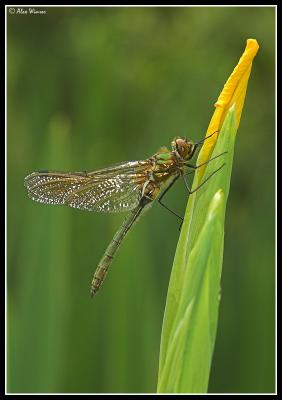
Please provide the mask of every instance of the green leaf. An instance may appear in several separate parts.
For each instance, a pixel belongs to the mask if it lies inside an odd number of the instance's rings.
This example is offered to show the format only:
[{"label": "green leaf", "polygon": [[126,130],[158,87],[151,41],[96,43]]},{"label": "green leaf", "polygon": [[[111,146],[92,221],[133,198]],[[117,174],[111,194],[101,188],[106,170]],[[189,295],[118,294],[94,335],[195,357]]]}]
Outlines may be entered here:
[{"label": "green leaf", "polygon": [[[207,391],[216,334],[220,296],[220,284],[223,255],[225,211],[229,191],[236,131],[235,110],[235,105],[229,109],[227,114],[211,157],[228,152],[208,163],[201,181],[202,182],[214,171],[225,163],[223,167],[217,172],[198,190],[189,197],[187,208],[176,252],[171,275],[167,297],[162,331],[159,366],[158,393],[206,393]],[[194,176],[193,189],[199,185],[199,168]]]}]

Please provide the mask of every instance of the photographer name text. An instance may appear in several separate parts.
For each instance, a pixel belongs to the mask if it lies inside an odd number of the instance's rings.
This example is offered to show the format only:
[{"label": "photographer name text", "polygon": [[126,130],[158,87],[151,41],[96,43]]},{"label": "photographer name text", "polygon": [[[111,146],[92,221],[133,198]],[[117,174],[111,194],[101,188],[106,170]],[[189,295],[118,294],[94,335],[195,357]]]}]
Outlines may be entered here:
[{"label": "photographer name text", "polygon": [[47,10],[45,8],[45,10],[34,8],[23,8],[19,7],[17,8],[9,8],[9,12],[10,14],[21,15],[32,15],[30,14],[37,15],[42,15],[47,14]]}]

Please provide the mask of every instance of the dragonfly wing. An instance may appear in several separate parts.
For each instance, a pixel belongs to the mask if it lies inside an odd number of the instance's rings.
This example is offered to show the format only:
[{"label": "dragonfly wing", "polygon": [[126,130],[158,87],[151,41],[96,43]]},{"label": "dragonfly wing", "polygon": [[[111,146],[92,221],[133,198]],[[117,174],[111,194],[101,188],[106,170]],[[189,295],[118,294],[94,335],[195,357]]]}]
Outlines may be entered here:
[{"label": "dragonfly wing", "polygon": [[24,184],[27,189],[29,197],[33,200],[39,202],[47,204],[64,204],[67,197],[71,192],[85,184],[88,181],[83,177],[75,176],[71,176],[68,174],[61,173],[41,172],[35,172],[25,177]]},{"label": "dragonfly wing", "polygon": [[91,182],[83,187],[83,186],[69,195],[66,199],[65,203],[71,207],[90,211],[107,212],[119,212],[133,210],[138,204],[142,194],[142,185],[133,181],[124,181],[119,178],[109,178],[102,181]]},{"label": "dragonfly wing", "polygon": [[29,196],[35,201],[47,204],[63,204],[83,210],[103,212],[118,212],[131,210],[137,206],[141,198],[143,185],[147,179],[147,171],[150,165],[147,161],[131,161],[100,170],[89,172],[62,173],[60,172],[39,172],[33,173],[25,178],[25,185],[27,188]]}]

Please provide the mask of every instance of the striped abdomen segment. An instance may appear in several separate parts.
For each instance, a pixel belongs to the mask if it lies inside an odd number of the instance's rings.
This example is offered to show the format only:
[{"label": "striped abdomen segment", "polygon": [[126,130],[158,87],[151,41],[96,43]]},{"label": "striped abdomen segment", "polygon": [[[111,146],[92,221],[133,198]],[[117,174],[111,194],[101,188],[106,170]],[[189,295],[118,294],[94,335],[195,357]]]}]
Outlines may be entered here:
[{"label": "striped abdomen segment", "polygon": [[139,205],[138,207],[131,211],[124,221],[119,229],[116,233],[111,242],[107,248],[102,258],[99,263],[94,275],[91,286],[91,297],[93,297],[99,289],[105,279],[107,273],[114,256],[120,245],[123,239],[128,231],[136,221],[139,216],[144,209],[144,205]]}]

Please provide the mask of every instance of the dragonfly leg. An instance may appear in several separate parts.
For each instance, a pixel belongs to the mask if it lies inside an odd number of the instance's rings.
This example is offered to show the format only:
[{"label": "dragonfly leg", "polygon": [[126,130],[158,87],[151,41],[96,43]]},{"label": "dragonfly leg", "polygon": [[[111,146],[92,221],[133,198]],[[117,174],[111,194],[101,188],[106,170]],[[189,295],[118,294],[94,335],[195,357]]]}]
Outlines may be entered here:
[{"label": "dragonfly leg", "polygon": [[189,195],[195,192],[203,186],[209,179],[225,165],[225,163],[223,163],[219,168],[214,171],[198,186],[195,189],[191,190],[186,179],[185,175],[183,173],[181,174],[184,181],[186,187],[188,191]]},{"label": "dragonfly leg", "polygon": [[202,163],[197,165],[196,166],[188,163],[185,163],[186,166],[195,170],[198,168],[202,167],[202,166],[207,164],[211,161],[229,152],[226,151],[224,152],[223,152],[211,158],[205,162]]},{"label": "dragonfly leg", "polygon": [[172,181],[164,191],[158,199],[159,204],[167,210],[173,214],[182,221],[181,224],[182,226],[183,219],[182,217],[178,215],[175,211],[172,210],[168,207],[162,202],[162,199],[167,192],[173,185],[176,182],[180,175],[176,175]]},{"label": "dragonfly leg", "polygon": [[181,230],[183,223],[184,219],[183,219],[180,224],[179,227],[179,232]]},{"label": "dragonfly leg", "polygon": [[183,221],[183,218],[180,216],[174,211],[168,207],[163,203],[159,200],[158,199],[159,204],[174,215],[182,221]]}]

